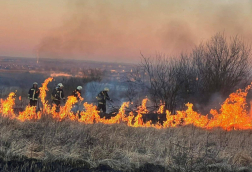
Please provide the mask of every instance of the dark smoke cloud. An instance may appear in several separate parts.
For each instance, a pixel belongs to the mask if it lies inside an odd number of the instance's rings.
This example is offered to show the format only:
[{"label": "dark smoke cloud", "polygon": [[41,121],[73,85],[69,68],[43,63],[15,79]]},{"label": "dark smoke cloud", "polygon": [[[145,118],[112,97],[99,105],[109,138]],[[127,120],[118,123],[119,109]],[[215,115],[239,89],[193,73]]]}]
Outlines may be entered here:
[{"label": "dark smoke cloud", "polygon": [[175,55],[183,51],[189,51],[192,47],[209,38],[217,32],[221,32],[225,31],[228,35],[239,35],[248,40],[252,26],[249,22],[252,16],[252,5],[251,1],[226,1],[178,0],[180,1],[164,0],[155,1],[149,0],[101,0],[72,0],[67,3],[68,10],[64,18],[62,26],[54,30],[46,37],[41,42],[38,47],[38,51],[41,57],[64,58],[76,58],[107,61],[121,61],[128,62],[137,61],[139,56],[140,51],[146,54],[151,54],[160,51],[168,54]]}]

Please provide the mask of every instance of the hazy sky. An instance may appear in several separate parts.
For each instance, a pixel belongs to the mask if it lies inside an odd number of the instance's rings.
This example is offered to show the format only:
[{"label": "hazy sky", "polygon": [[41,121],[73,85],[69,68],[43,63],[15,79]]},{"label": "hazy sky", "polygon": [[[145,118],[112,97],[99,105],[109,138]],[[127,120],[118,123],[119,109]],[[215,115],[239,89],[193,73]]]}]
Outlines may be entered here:
[{"label": "hazy sky", "polygon": [[79,58],[93,60],[120,62],[135,62],[139,60],[140,52],[148,56],[160,52],[170,55],[175,55],[181,52],[189,52],[191,48],[203,41],[207,40],[216,33],[225,31],[228,36],[233,35],[240,35],[247,43],[252,43],[252,0],[143,0],[0,0],[0,55],[12,56],[35,57],[38,51],[40,57],[69,58]]}]

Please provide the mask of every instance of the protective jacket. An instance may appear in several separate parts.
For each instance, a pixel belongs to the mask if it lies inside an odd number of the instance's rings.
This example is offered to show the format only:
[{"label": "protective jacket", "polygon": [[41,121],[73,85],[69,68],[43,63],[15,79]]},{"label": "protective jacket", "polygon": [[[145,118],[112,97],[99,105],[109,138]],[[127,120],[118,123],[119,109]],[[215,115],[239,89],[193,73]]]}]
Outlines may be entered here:
[{"label": "protective jacket", "polygon": [[102,91],[97,95],[96,99],[98,100],[98,104],[104,104],[105,105],[106,104],[106,100],[111,100],[108,94],[107,95],[107,91]]},{"label": "protective jacket", "polygon": [[32,87],[32,89],[31,87],[28,93],[28,98],[31,100],[38,100],[39,94],[40,94],[40,90],[37,88]]},{"label": "protective jacket", "polygon": [[61,101],[59,100],[65,99],[63,90],[60,88],[56,87],[53,91],[51,95],[51,99],[54,100]]},{"label": "protective jacket", "polygon": [[76,89],[72,92],[72,96],[76,97],[78,101],[80,100],[81,92],[80,90]]}]

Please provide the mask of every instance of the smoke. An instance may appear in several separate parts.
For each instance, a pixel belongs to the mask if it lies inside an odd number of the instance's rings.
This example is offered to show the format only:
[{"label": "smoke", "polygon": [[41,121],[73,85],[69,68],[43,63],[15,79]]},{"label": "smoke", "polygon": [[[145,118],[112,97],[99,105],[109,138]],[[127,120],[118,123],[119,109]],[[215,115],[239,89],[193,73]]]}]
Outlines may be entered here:
[{"label": "smoke", "polygon": [[218,111],[221,107],[221,106],[226,99],[228,97],[223,97],[220,93],[216,92],[217,93],[212,94],[207,103],[205,104],[201,104],[200,102],[196,102],[195,105],[196,110],[202,114],[206,115],[207,114],[208,114],[210,118],[212,116],[209,113],[211,109],[218,109]]},{"label": "smoke", "polygon": [[138,61],[139,53],[141,50],[145,54],[151,54],[157,51],[163,52],[172,55],[176,55],[182,52],[186,52],[190,51],[192,47],[207,39],[216,33],[225,31],[229,35],[234,35],[238,34],[247,39],[250,34],[251,37],[250,31],[252,26],[249,22],[252,15],[252,5],[251,1],[227,1],[178,0],[180,1],[162,0],[157,1],[147,0],[130,0],[126,1],[120,0],[72,0],[67,2],[67,11],[61,26],[50,33],[42,40],[38,46],[40,57],[63,58],[73,58],[99,60],[101,61],[134,62]]},{"label": "smoke", "polygon": [[[119,94],[124,91],[124,88],[120,83],[111,81],[109,82],[97,82],[93,81],[86,84],[84,88],[85,91],[83,96],[85,101],[97,105],[97,103],[96,96],[106,87],[107,87],[111,90],[107,93],[110,97],[114,102],[114,103],[109,102],[111,101],[107,101],[107,112],[112,112],[110,111],[114,109],[112,108],[117,108],[119,109],[123,102],[126,102],[126,100]],[[118,99],[119,98],[121,99]]]},{"label": "smoke", "polygon": [[84,99],[89,102],[95,103],[97,102],[96,97],[105,87],[107,87],[111,90],[108,93],[111,99],[115,101],[114,102],[115,106],[119,107],[121,106],[123,102],[127,102],[128,101],[126,97],[123,94],[127,91],[128,85],[126,85],[122,83],[114,81],[106,81],[98,82],[92,81],[94,82],[90,82],[85,85],[85,92]]},{"label": "smoke", "polygon": [[125,82],[113,81],[103,80],[100,82],[95,82],[97,81],[89,82],[84,85],[84,91],[85,89],[83,96],[85,101],[90,103],[97,104],[96,96],[106,87],[107,87],[111,90],[107,93],[113,101],[113,103],[112,104],[109,100],[107,104],[108,106],[108,111],[110,111],[114,109],[115,108],[119,109],[124,102],[128,102],[132,101],[134,104],[134,106],[139,106],[144,98],[148,95],[148,93],[143,91],[143,89],[139,87],[134,87],[135,94],[134,95],[130,95],[129,89],[130,87],[129,83]]}]

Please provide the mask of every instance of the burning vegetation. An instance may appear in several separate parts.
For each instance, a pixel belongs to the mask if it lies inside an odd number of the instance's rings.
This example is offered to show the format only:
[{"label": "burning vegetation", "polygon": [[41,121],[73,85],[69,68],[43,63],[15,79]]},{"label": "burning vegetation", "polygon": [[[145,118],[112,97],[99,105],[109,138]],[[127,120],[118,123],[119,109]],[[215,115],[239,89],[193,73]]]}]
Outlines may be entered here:
[{"label": "burning vegetation", "polygon": [[[123,102],[116,112],[106,116],[98,111],[96,105],[92,104],[92,100],[85,96],[87,102],[83,103],[83,108],[80,112],[76,111],[75,106],[79,97],[69,96],[64,104],[56,113],[56,106],[51,104],[46,98],[50,87],[49,83],[53,81],[52,76],[46,79],[40,88],[40,99],[42,106],[36,108],[27,106],[20,112],[16,111],[15,102],[23,101],[23,97],[16,97],[17,92],[11,92],[6,99],[1,99],[0,106],[0,152],[0,170],[9,171],[63,171],[86,170],[101,171],[105,169],[109,171],[117,170],[128,171],[218,171],[252,170],[252,140],[251,136],[252,120],[248,95],[251,85],[249,58],[249,51],[236,38],[229,45],[222,35],[217,35],[207,44],[197,47],[191,55],[183,56],[174,61],[159,55],[156,60],[142,56],[142,62],[135,72],[131,71],[129,81],[124,94],[116,94],[116,97],[128,97],[119,101]],[[82,78],[70,78],[65,81],[67,96],[78,85],[88,85],[94,89],[94,96],[97,88],[93,81],[102,81],[100,72],[91,72],[90,77],[82,81]],[[212,109],[204,113],[196,106],[198,101],[202,107],[216,91],[226,98],[219,108]],[[154,119],[148,120],[150,115],[155,116],[158,120]],[[155,106],[154,110],[149,107],[149,103]],[[140,107],[138,99],[142,100]],[[141,99],[147,94],[148,98]],[[86,87],[88,93],[91,90]]]},{"label": "burning vegetation", "polygon": [[247,86],[244,90],[240,89],[230,95],[221,106],[221,110],[212,109],[209,115],[203,115],[193,110],[193,104],[189,103],[186,104],[187,110],[178,111],[173,116],[169,110],[164,111],[164,105],[161,103],[157,113],[166,115],[166,119],[161,123],[153,123],[151,120],[144,123],[143,116],[149,112],[146,105],[148,98],[142,100],[142,105],[138,107],[136,111],[126,113],[126,109],[131,104],[128,102],[123,103],[117,114],[109,119],[101,118],[95,105],[84,102],[84,108],[78,115],[71,111],[74,104],[78,102],[76,97],[72,96],[68,97],[65,105],[61,107],[59,112],[55,112],[56,106],[52,106],[45,100],[46,94],[48,90],[47,86],[54,78],[49,78],[45,80],[40,89],[41,93],[40,97],[43,106],[41,110],[37,112],[35,107],[27,106],[24,111],[17,114],[15,114],[13,108],[15,104],[15,93],[11,92],[6,100],[1,100],[1,104],[0,111],[2,116],[22,121],[29,120],[39,120],[42,115],[52,116],[55,120],[60,121],[67,119],[87,124],[99,123],[108,124],[124,123],[131,127],[153,127],[159,129],[164,128],[175,127],[185,125],[193,125],[205,129],[222,128],[226,130],[243,130],[252,129],[252,119],[249,113],[246,101],[246,97],[252,85]]}]

